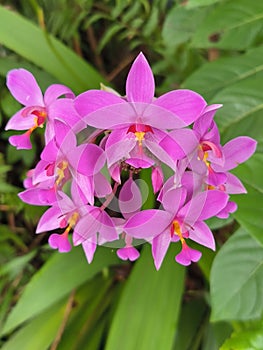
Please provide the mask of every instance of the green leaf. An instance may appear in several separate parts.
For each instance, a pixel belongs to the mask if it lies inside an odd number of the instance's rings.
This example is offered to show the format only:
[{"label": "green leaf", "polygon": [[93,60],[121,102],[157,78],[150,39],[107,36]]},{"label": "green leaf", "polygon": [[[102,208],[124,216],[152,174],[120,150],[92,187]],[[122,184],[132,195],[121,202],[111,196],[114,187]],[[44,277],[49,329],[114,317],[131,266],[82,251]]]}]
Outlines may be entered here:
[{"label": "green leaf", "polygon": [[118,260],[114,252],[107,248],[99,247],[91,265],[88,264],[80,247],[74,247],[70,253],[65,254],[55,253],[42,268],[35,274],[30,282],[26,287],[21,297],[16,305],[11,312],[3,329],[1,334],[6,334],[30,318],[35,316],[60,300],[60,299],[69,294],[72,289],[79,286],[91,278],[105,267],[117,263]]},{"label": "green leaf", "polygon": [[242,164],[232,171],[235,175],[239,177],[245,185],[247,184],[251,186],[256,190],[262,193],[263,195],[263,183],[262,179],[263,167],[263,154],[256,153],[249,160]]},{"label": "green leaf", "polygon": [[246,190],[247,188],[248,193],[244,195],[240,195],[233,197],[234,201],[238,204],[238,209],[233,215],[239,223],[241,225],[263,246],[263,237],[262,233],[263,221],[263,206],[259,204],[263,202],[263,194],[256,190],[250,185],[246,185]]},{"label": "green leaf", "polygon": [[203,20],[206,13],[207,12],[199,9],[188,10],[184,7],[175,6],[169,13],[166,17],[163,27],[162,34],[163,39],[165,45],[169,48],[175,48],[179,45],[189,40],[192,36],[195,33],[196,29]]},{"label": "green leaf", "polygon": [[13,279],[24,269],[31,259],[35,256],[37,252],[35,251],[31,251],[31,252],[22,256],[16,257],[11,260],[3,265],[4,266],[0,266],[0,277],[1,277],[7,274],[11,277],[8,277],[12,280]]},{"label": "green leaf", "polygon": [[241,332],[237,332],[233,333],[230,339],[226,340],[226,342],[220,348],[220,350],[232,350],[236,349],[241,350],[262,350],[263,348],[263,332],[262,328],[260,329],[250,330],[246,330]]},{"label": "green leaf", "polygon": [[63,320],[63,316],[65,311],[65,306],[66,302],[64,297],[63,300],[51,307],[41,314],[20,330],[3,345],[2,350],[12,350],[17,349],[22,350],[37,349],[46,350],[50,345],[55,337],[60,324]]},{"label": "green leaf", "polygon": [[193,39],[192,46],[200,48],[210,48],[208,47],[234,50],[232,49],[241,50],[250,47],[259,39],[262,34],[263,24],[263,1],[229,0],[220,3],[205,19],[198,28]]},{"label": "green leaf", "polygon": [[211,272],[211,287],[212,321],[231,320],[247,320],[259,317],[263,311],[263,301],[262,297],[263,283],[263,247],[252,237],[244,229],[240,228],[224,245],[219,252],[214,260]]},{"label": "green leaf", "polygon": [[199,348],[205,324],[207,323],[209,314],[209,310],[207,305],[203,299],[194,299],[183,304],[176,334],[175,343],[174,341],[173,349],[177,349],[184,350],[188,349],[195,350]]},{"label": "green leaf", "polygon": [[239,135],[245,135],[253,137],[258,141],[263,142],[263,136],[262,132],[263,122],[262,116],[263,108],[263,91],[262,87],[263,81],[263,77],[258,78],[251,78],[232,85],[222,90],[212,98],[211,103],[223,103],[223,108],[219,109],[215,117],[215,121],[216,121],[222,136],[222,143],[223,143]]},{"label": "green leaf", "polygon": [[255,238],[263,245],[262,226],[263,228],[263,207],[258,204],[263,202],[263,184],[262,180],[263,166],[263,154],[255,154],[253,157],[233,170],[233,173],[241,179],[245,186],[248,192],[246,195],[242,195],[234,196],[234,200],[238,203],[238,210],[233,214],[237,221]]},{"label": "green leaf", "polygon": [[204,64],[184,81],[181,87],[191,89],[203,95],[207,100],[211,100],[216,93],[225,88],[231,85],[239,82],[250,77],[259,77],[263,76],[263,65],[262,61],[263,51],[263,46],[258,47],[258,48],[251,50],[247,53],[239,56],[221,58],[215,61]]},{"label": "green leaf", "polygon": [[9,10],[0,5],[0,43],[42,68],[57,78],[60,82],[65,84],[72,88],[76,93],[81,92],[89,88],[98,87],[100,82],[105,81],[92,67],[63,44],[56,39],[39,28],[28,20],[14,12]]},{"label": "green leaf", "polygon": [[[76,301],[74,299],[76,306],[72,311],[65,330],[65,333],[58,346],[58,350],[68,350],[95,349],[99,348],[93,344],[97,341],[98,345],[101,341],[101,338],[97,339],[96,334],[97,328],[100,328],[101,323],[105,327],[105,322],[100,322],[105,320],[105,313],[112,299],[115,295],[115,287],[113,284],[114,279],[112,275],[106,277],[102,275],[98,275],[80,288],[75,297]],[[102,331],[102,328],[99,333],[99,335]]]},{"label": "green leaf", "polygon": [[151,10],[150,16],[149,17],[146,23],[144,24],[143,29],[143,35],[146,37],[150,37],[153,32],[158,26],[159,15],[159,11],[157,7],[155,6],[153,6]]},{"label": "green leaf", "polygon": [[170,249],[160,270],[156,271],[153,264],[149,245],[144,247],[142,255],[136,264],[127,282],[111,325],[109,336],[106,346],[106,350],[131,350],[138,349],[142,350],[146,349],[157,350],[163,349],[167,350],[172,349],[173,339],[177,326],[184,284],[184,268],[174,262],[175,251]]},{"label": "green leaf", "polygon": [[188,2],[186,4],[186,8],[192,8],[204,6],[208,6],[216,3],[220,1],[224,1],[222,0],[188,0]]}]

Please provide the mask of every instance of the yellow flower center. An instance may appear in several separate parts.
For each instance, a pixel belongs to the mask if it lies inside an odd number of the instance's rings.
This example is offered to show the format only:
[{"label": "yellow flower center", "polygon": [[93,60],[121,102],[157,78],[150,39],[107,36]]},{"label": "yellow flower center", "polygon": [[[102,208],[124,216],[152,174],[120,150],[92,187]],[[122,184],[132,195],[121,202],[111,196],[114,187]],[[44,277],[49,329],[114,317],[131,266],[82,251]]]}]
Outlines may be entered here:
[{"label": "yellow flower center", "polygon": [[134,133],[137,141],[138,141],[140,146],[142,146],[142,141],[144,140],[145,132],[142,131],[138,132],[138,131]]},{"label": "yellow flower center", "polygon": [[60,162],[57,168],[56,174],[57,172],[58,177],[56,181],[56,185],[59,185],[61,183],[65,176],[65,170],[66,170],[68,166],[68,162],[63,160],[64,161]]},{"label": "yellow flower center", "polygon": [[184,237],[183,239],[183,234],[182,234],[180,225],[178,221],[176,220],[174,220],[172,224],[172,230],[173,234],[176,234],[180,239],[183,244],[185,241]]}]

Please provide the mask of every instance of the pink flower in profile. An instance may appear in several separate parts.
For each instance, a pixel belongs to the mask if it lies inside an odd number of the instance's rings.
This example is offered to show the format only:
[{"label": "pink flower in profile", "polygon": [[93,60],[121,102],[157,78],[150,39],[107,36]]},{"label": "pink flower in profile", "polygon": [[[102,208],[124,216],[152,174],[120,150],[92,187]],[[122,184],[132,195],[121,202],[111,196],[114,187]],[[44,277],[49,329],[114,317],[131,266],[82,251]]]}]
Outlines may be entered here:
[{"label": "pink flower in profile", "polygon": [[[108,167],[112,167],[119,162],[125,160],[127,164],[135,168],[147,168],[155,165],[155,159],[160,160],[172,168],[176,167],[174,161],[170,156],[165,146],[161,147],[160,142],[167,134],[167,130],[181,129],[187,126],[196,120],[201,114],[206,105],[205,100],[198,94],[190,90],[175,90],[163,95],[158,98],[154,98],[155,85],[152,71],[144,55],[140,53],[134,62],[127,77],[126,86],[126,94],[125,99],[106,91],[90,90],[78,96],[75,101],[75,106],[77,111],[88,125],[98,128],[111,131],[106,141],[105,150],[107,157]],[[185,129],[183,138],[178,137],[179,142],[173,141],[174,153],[178,159],[185,157],[189,151],[189,148],[192,149],[197,145],[192,141],[194,135],[191,129]]]},{"label": "pink flower in profile", "polygon": [[[5,130],[27,130],[24,134],[11,136],[8,141],[18,149],[28,149],[32,148],[30,137],[33,131],[39,127],[42,127],[48,118],[51,119],[56,115],[57,108],[54,107],[55,100],[64,95],[72,100],[75,97],[72,91],[66,86],[59,84],[54,84],[48,87],[43,97],[43,95],[39,86],[33,75],[27,70],[21,68],[19,69],[14,69],[9,72],[7,76],[7,86],[11,93],[18,102],[25,106],[15,114],[9,121],[6,126]],[[50,124],[46,134],[49,134],[49,138],[53,135],[52,128]]]},{"label": "pink flower in profile", "polygon": [[137,213],[129,219],[124,227],[125,231],[132,237],[146,240],[152,242],[152,252],[156,268],[159,269],[169,246],[171,242],[181,241],[182,246],[182,250],[176,258],[177,261],[184,265],[188,265],[193,261],[197,261],[201,257],[201,253],[194,250],[187,245],[186,240],[190,239],[213,250],[215,249],[215,244],[213,235],[209,228],[203,221],[215,215],[226,206],[228,199],[228,195],[221,191],[213,190],[200,193],[185,203],[187,192],[185,188],[182,187],[178,188],[173,188],[167,191],[162,194],[162,204],[165,210],[150,209]]}]

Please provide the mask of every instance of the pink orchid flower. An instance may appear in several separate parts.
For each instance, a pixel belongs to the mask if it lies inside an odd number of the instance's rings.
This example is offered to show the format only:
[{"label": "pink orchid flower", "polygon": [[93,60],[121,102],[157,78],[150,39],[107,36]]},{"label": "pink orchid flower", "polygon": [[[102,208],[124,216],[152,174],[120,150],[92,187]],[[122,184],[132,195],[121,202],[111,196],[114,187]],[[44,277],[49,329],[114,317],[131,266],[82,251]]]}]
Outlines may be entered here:
[{"label": "pink orchid flower", "polygon": [[[18,102],[25,106],[15,114],[9,121],[6,126],[5,130],[27,130],[24,134],[11,136],[8,141],[18,149],[28,149],[32,148],[30,137],[34,130],[39,127],[43,127],[44,123],[49,119],[49,124],[46,131],[47,141],[54,135],[52,128],[52,119],[55,118],[58,108],[56,108],[56,102],[59,97],[64,96],[71,100],[75,97],[72,91],[66,86],[59,84],[54,84],[48,87],[43,97],[43,95],[40,88],[33,75],[29,71],[22,69],[14,69],[9,72],[7,76],[7,86],[11,93]],[[75,113],[74,124],[78,118],[76,111]],[[65,101],[63,103],[68,104]]]},{"label": "pink orchid flower", "polygon": [[[111,167],[115,164],[124,160],[126,163],[135,168],[147,168],[154,165],[156,159],[160,160],[174,169],[174,161],[168,154],[166,147],[160,147],[160,142],[167,134],[166,130],[180,129],[186,127],[197,119],[203,111],[206,105],[205,100],[198,94],[190,90],[175,90],[163,95],[158,98],[154,98],[154,94],[155,86],[153,74],[149,65],[143,54],[141,52],[134,62],[127,77],[126,86],[126,97],[122,98],[107,91],[90,90],[78,96],[75,101],[75,106],[78,113],[82,116],[82,120],[94,127],[111,131],[107,138],[105,146],[105,150],[107,157],[108,166]],[[185,138],[183,143],[174,144],[175,151],[178,159],[186,156],[188,152],[189,146],[193,141],[187,142]],[[187,129],[185,133],[186,138],[192,139],[192,131]]]},{"label": "pink orchid flower", "polygon": [[203,221],[215,215],[226,206],[228,199],[228,195],[221,191],[214,190],[202,192],[198,194],[189,201],[185,203],[186,195],[186,189],[182,187],[178,188],[173,188],[162,194],[162,203],[164,210],[150,209],[137,213],[129,219],[124,227],[125,231],[132,237],[146,240],[152,242],[152,252],[156,268],[159,269],[169,246],[171,242],[180,240],[182,244],[182,252],[178,255],[176,260],[184,265],[188,265],[193,261],[198,261],[202,254],[192,249],[185,243],[188,238],[211,249],[215,250],[215,244],[213,235],[209,228]]}]

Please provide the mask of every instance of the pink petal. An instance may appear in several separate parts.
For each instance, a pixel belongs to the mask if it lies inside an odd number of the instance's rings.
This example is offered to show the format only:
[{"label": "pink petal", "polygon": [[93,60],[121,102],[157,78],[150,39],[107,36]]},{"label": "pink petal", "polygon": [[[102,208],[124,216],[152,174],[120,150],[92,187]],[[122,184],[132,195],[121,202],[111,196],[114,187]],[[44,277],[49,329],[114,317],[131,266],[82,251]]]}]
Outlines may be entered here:
[{"label": "pink petal", "polygon": [[137,249],[131,246],[132,247],[126,247],[118,249],[117,252],[118,257],[123,260],[127,260],[134,261],[138,259],[140,255],[140,254]]},{"label": "pink petal", "polygon": [[60,223],[63,218],[63,213],[62,213],[60,208],[56,206],[55,206],[46,210],[40,219],[37,226],[36,233],[39,233],[56,229],[60,227]]},{"label": "pink petal", "polygon": [[153,103],[146,105],[142,103],[134,103],[135,107],[138,111],[144,111],[141,114],[141,122],[146,125],[149,125],[155,128],[162,130],[173,129],[177,129],[185,127],[187,125],[181,118],[171,111],[162,106],[157,105],[154,101]]},{"label": "pink petal", "polygon": [[73,99],[75,96],[71,89],[63,85],[59,84],[51,84],[47,89],[44,95],[44,101],[46,106],[50,106],[49,105],[60,97],[64,96],[68,98]]},{"label": "pink petal", "polygon": [[114,181],[120,184],[121,182],[121,177],[120,179],[121,173],[121,166],[118,164],[114,164],[116,165],[113,165],[109,167],[108,167],[110,175]]},{"label": "pink petal", "polygon": [[225,207],[218,213],[217,214],[216,216],[220,218],[224,219],[228,218],[230,213],[232,213],[236,211],[238,207],[236,203],[231,201],[229,201]]},{"label": "pink petal", "polygon": [[105,176],[100,173],[96,173],[98,174],[94,175],[94,184],[95,196],[100,198],[108,195],[111,194],[112,190],[112,188],[109,182],[106,178]]},{"label": "pink petal", "polygon": [[101,213],[99,217],[100,222],[99,233],[99,243],[101,244],[102,240],[103,242],[110,242],[115,240],[118,239],[118,235],[114,222],[111,218],[105,211],[101,211]]},{"label": "pink petal", "polygon": [[130,217],[141,209],[142,201],[140,190],[134,180],[130,178],[125,182],[120,191],[119,196],[119,201],[118,201],[121,213],[122,213],[125,218],[130,218]]},{"label": "pink petal", "polygon": [[154,259],[154,263],[157,270],[159,270],[170,244],[171,240],[171,236],[169,230],[167,230],[165,231],[154,238],[152,242],[152,254]]},{"label": "pink petal", "polygon": [[207,106],[204,110],[202,114],[195,122],[193,126],[193,129],[196,133],[199,139],[200,138],[201,139],[208,131],[211,126],[214,116],[217,110],[223,106],[220,104],[212,104],[214,105]]},{"label": "pink petal", "polygon": [[58,198],[56,193],[54,189],[53,188],[47,189],[40,188],[36,187],[33,187],[19,193],[18,195],[21,200],[28,204],[35,205],[42,205],[40,206],[50,205],[54,204],[57,200]]},{"label": "pink petal", "polygon": [[227,180],[225,184],[226,193],[231,194],[236,194],[247,193],[247,192],[244,186],[240,180],[234,175],[230,173],[227,173]]},{"label": "pink petal", "polygon": [[71,127],[63,122],[59,120],[55,120],[53,124],[54,126],[55,139],[58,147],[60,147],[62,151],[66,154],[73,149],[76,148],[77,142],[76,137]]},{"label": "pink petal", "polygon": [[128,158],[129,158],[129,153],[135,146],[137,141],[136,140],[134,136],[135,135],[127,134],[127,128],[122,128],[120,129],[116,129],[112,131],[107,140],[105,148],[107,159],[108,166],[110,167],[117,162],[123,159]]},{"label": "pink petal", "polygon": [[[226,171],[230,170],[236,167],[241,163],[245,162],[248,158],[250,158],[255,151],[256,150],[257,142],[253,139],[249,137],[243,136],[241,136],[234,139],[233,139],[223,146],[223,150],[225,157],[225,163],[223,168],[225,172]],[[217,169],[216,167],[215,170]]]},{"label": "pink petal", "polygon": [[161,210],[151,209],[153,210],[145,210],[138,213],[131,217],[124,226],[125,232],[132,237],[137,238],[148,239],[156,236],[165,230],[172,222],[172,218],[171,214]]},{"label": "pink petal", "polygon": [[92,205],[94,204],[94,184],[93,177],[90,177],[79,173],[75,173],[73,179],[73,181],[78,188],[79,193],[82,200],[82,204],[86,204],[87,202]]},{"label": "pink petal", "polygon": [[150,103],[154,96],[155,85],[154,81],[154,77],[151,69],[144,55],[141,52],[137,57],[133,63],[128,75],[126,83],[126,94],[128,102],[143,102]]},{"label": "pink petal", "polygon": [[214,169],[209,168],[207,182],[210,185],[214,186],[218,186],[225,183],[227,179],[227,177],[226,173],[222,172],[216,172],[212,170]]},{"label": "pink petal", "polygon": [[27,132],[26,133],[19,135],[14,135],[9,137],[9,141],[11,145],[17,148],[17,150],[24,149],[31,149],[32,147],[32,145],[30,139],[31,133]]},{"label": "pink petal", "polygon": [[199,261],[202,255],[202,253],[194,249],[193,249],[186,245],[186,243],[185,243],[181,252],[175,258],[178,263],[182,265],[186,266],[190,265],[192,261],[195,262]]},{"label": "pink petal", "polygon": [[71,151],[73,152],[68,153],[68,158],[70,162],[71,166],[72,166],[81,174],[88,176],[92,176],[100,171],[104,165],[106,158],[104,151],[98,146],[94,144],[82,144]]},{"label": "pink petal", "polygon": [[172,188],[162,193],[162,204],[165,210],[171,213],[175,216],[177,212],[182,206],[184,203],[187,194],[186,189],[182,187],[178,188]]},{"label": "pink petal", "polygon": [[58,157],[59,150],[56,142],[55,139],[53,139],[48,143],[46,145],[42,151],[40,156],[42,160],[48,163],[55,163]]},{"label": "pink petal", "polygon": [[126,106],[127,104],[123,99],[119,97],[114,94],[101,90],[90,90],[83,93],[76,97],[75,102],[75,106],[77,113],[90,125],[101,129],[105,129],[103,125],[107,122],[107,114],[103,116],[103,113],[99,112],[98,114],[94,114],[95,111],[100,111],[101,109],[107,111],[107,107],[117,104],[118,105]]},{"label": "pink petal", "polygon": [[89,238],[89,240],[87,240],[82,243],[82,247],[83,249],[88,262],[89,263],[91,263],[93,259],[95,251],[96,251],[97,245],[97,240],[96,236]]},{"label": "pink petal", "polygon": [[80,116],[77,112],[74,107],[74,100],[65,98],[61,99],[59,99],[55,101],[49,106],[48,110],[49,120],[52,120],[57,119],[65,123],[75,130],[75,132],[78,132],[86,127],[86,123],[82,121]]},{"label": "pink petal", "polygon": [[88,213],[79,220],[74,229],[73,236],[73,241],[74,245],[84,244],[83,243],[83,242],[87,241],[94,242],[91,240],[95,238],[92,236],[96,237],[100,227],[101,226],[100,217],[101,212],[99,208],[91,207],[90,208],[89,213]]},{"label": "pink petal", "polygon": [[205,220],[215,215],[224,208],[228,201],[229,197],[228,195],[221,191],[215,190],[210,190],[198,194],[187,203],[183,208],[178,211],[178,216],[185,218],[185,222],[190,225],[194,225],[196,221]]},{"label": "pink petal", "polygon": [[34,126],[35,122],[35,118],[36,116],[32,114],[24,115],[23,112],[28,108],[26,107],[14,114],[8,122],[5,128],[5,130],[11,130],[9,129],[18,130],[27,130]]},{"label": "pink petal", "polygon": [[91,113],[81,120],[85,121],[88,125],[102,129],[112,129],[124,127],[128,127],[132,124],[136,123],[138,116],[137,107],[127,102],[123,101],[118,104],[113,104],[109,106],[104,107]]},{"label": "pink petal", "polygon": [[142,169],[149,168],[154,165],[154,160],[148,157],[143,153],[142,155],[141,153],[141,157],[136,157],[138,158],[133,157],[128,159],[126,159],[126,163],[133,167],[137,169],[142,168]]},{"label": "pink petal", "polygon": [[20,68],[21,69],[14,69],[10,71],[7,76],[7,86],[11,93],[17,101],[26,106],[31,106],[35,105],[44,106],[43,98],[41,90],[39,87],[37,82],[32,74],[28,71],[24,69]]},{"label": "pink petal", "polygon": [[164,150],[154,138],[150,136],[149,136],[145,139],[144,143],[148,150],[159,160],[170,167],[171,169],[175,170],[176,166],[176,164],[174,161],[166,151],[167,150]]},{"label": "pink petal", "polygon": [[194,241],[213,250],[215,250],[215,242],[214,237],[210,229],[204,222],[200,221],[199,221],[195,223],[194,228],[189,230],[189,238]]},{"label": "pink petal", "polygon": [[68,239],[67,235],[59,234],[55,234],[57,233],[50,235],[48,242],[51,248],[54,249],[59,249],[57,250],[61,253],[65,253],[70,251],[71,249],[71,245]]},{"label": "pink petal", "polygon": [[187,125],[191,124],[193,122],[198,119],[203,112],[207,104],[203,97],[195,92],[190,90],[175,90],[167,93],[156,99],[153,103],[153,105],[161,107],[168,110],[174,114],[179,118]]},{"label": "pink petal", "polygon": [[198,141],[195,135],[192,130],[188,129],[182,129],[178,130],[174,130],[169,133],[162,141],[161,139],[160,145],[169,155],[174,161],[176,161],[182,158],[186,157],[192,153],[194,149],[198,146]]},{"label": "pink petal", "polygon": [[155,194],[159,191],[160,191],[161,187],[163,186],[164,178],[163,172],[161,167],[158,166],[153,168],[151,178],[152,182],[153,190]]}]

